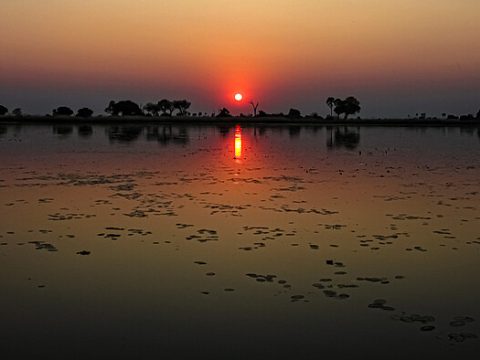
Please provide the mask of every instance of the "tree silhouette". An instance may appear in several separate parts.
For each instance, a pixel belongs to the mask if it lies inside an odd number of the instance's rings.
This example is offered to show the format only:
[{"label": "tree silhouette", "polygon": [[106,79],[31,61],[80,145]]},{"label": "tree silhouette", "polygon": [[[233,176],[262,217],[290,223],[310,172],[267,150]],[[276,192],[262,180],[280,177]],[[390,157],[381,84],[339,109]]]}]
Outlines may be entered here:
[{"label": "tree silhouette", "polygon": [[476,115],[476,118],[479,119],[480,119],[480,110],[479,110]]},{"label": "tree silhouette", "polygon": [[0,116],[6,115],[8,112],[8,108],[4,107],[6,106],[0,105]]},{"label": "tree silhouette", "polygon": [[229,110],[228,109],[224,107],[225,108],[223,108],[219,110],[219,115],[218,113],[217,117],[231,117],[231,114]]},{"label": "tree silhouette", "polygon": [[140,116],[145,115],[139,106],[139,105],[129,100],[127,100],[116,102],[112,100],[109,105],[105,110],[105,112],[109,113],[114,116]]},{"label": "tree silhouette", "polygon": [[173,103],[173,108],[179,110],[178,115],[182,116],[186,116],[188,108],[190,108],[191,104],[191,103],[186,100],[174,100]]},{"label": "tree silhouette", "polygon": [[250,103],[251,107],[252,105],[253,111],[253,116],[256,117],[257,117],[257,111],[259,104],[258,102],[254,103],[252,100]]},{"label": "tree silhouette", "polygon": [[340,115],[344,112],[344,101],[338,98],[334,100],[334,111],[339,119]]},{"label": "tree silhouette", "polygon": [[92,116],[94,111],[88,108],[82,108],[77,111],[77,117],[88,118]]},{"label": "tree silhouette", "polygon": [[110,114],[113,115],[118,115],[118,113],[116,113],[116,102],[112,100],[111,100],[107,108],[105,108],[105,112]]},{"label": "tree silhouette", "polygon": [[345,118],[346,120],[349,115],[353,115],[360,112],[361,108],[359,100],[352,96],[345,98]]},{"label": "tree silhouette", "polygon": [[165,99],[161,99],[157,104],[159,108],[159,112],[160,110],[162,112],[162,116],[171,116],[174,110],[173,103],[172,101]]},{"label": "tree silhouette", "polygon": [[153,116],[158,116],[159,114],[160,109],[158,103],[156,104],[150,102],[143,106],[143,110],[147,113],[152,115]]},{"label": "tree silhouette", "polygon": [[333,108],[335,104],[336,99],[333,97],[328,97],[326,101],[327,106],[330,108],[330,116],[333,117]]},{"label": "tree silhouette", "polygon": [[65,106],[61,106],[53,110],[53,116],[70,116],[74,114],[73,110],[68,107]]},{"label": "tree silhouette", "polygon": [[18,117],[22,116],[22,112],[21,108],[16,108],[12,111],[12,115],[14,115],[14,116]]},{"label": "tree silhouette", "polygon": [[351,96],[349,97],[348,97],[344,100],[339,99],[335,99],[334,104],[335,106],[334,111],[337,115],[339,118],[341,114],[345,114],[344,119],[347,119],[349,115],[352,115],[356,113],[360,112],[361,108],[360,103],[355,97]]}]

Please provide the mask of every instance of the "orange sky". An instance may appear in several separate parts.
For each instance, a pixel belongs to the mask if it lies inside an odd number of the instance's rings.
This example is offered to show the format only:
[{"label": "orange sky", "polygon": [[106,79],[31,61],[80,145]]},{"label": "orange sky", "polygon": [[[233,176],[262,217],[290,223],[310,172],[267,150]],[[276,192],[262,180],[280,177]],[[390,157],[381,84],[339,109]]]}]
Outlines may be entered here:
[{"label": "orange sky", "polygon": [[[3,0],[0,4],[2,19],[0,23],[0,104],[43,110],[43,104],[64,101],[73,106],[81,102],[100,109],[109,98],[128,97],[140,102],[166,97],[185,97],[192,100],[197,110],[212,111],[223,105],[236,110],[231,98],[235,91],[243,91],[247,99],[257,99],[266,111],[287,111],[290,106],[325,113],[324,97],[355,95],[363,100],[366,115],[380,113],[405,115],[404,107],[410,97],[415,105],[440,112],[447,111],[439,106],[451,106],[451,111],[476,111],[480,104],[480,20],[480,1],[476,0],[341,0],[244,0],[236,2],[229,0],[68,0]],[[451,105],[444,102],[455,98]]]}]

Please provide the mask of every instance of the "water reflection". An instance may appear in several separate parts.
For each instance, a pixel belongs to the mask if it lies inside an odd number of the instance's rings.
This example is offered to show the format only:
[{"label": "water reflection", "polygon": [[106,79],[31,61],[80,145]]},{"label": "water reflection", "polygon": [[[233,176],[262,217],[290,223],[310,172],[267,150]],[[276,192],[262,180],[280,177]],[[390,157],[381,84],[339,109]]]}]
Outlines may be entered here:
[{"label": "water reflection", "polygon": [[138,126],[116,126],[107,128],[107,135],[110,141],[112,142],[127,143],[132,142],[137,140],[142,132],[143,128]]},{"label": "water reflection", "polygon": [[217,128],[222,137],[224,138],[229,134],[231,126],[227,125],[218,125]]},{"label": "water reflection", "polygon": [[175,128],[171,125],[167,125],[165,126],[161,126],[147,127],[146,137],[147,141],[155,141],[162,145],[176,144],[177,145],[186,145],[189,141],[189,137],[188,132],[186,127],[175,127]]},{"label": "water reflection", "polygon": [[288,127],[289,133],[290,138],[296,138],[300,136],[301,126],[296,125],[292,125]]},{"label": "water reflection", "polygon": [[240,125],[237,125],[235,129],[234,146],[235,151],[235,155],[234,159],[241,159],[242,155],[242,129]]},{"label": "water reflection", "polygon": [[73,126],[63,125],[58,125],[54,126],[53,126],[52,130],[55,135],[58,135],[65,138],[70,136],[73,132]]},{"label": "water reflection", "polygon": [[355,150],[359,146],[360,140],[360,135],[359,131],[353,131],[346,127],[337,127],[334,129],[331,127],[327,127],[328,132],[327,145],[327,149],[337,149],[344,148],[348,150]]},{"label": "water reflection", "polygon": [[107,128],[106,133],[110,142],[115,143],[115,142],[122,143],[131,143],[137,141],[142,137],[148,141],[155,141],[162,145],[167,145],[171,144],[180,145],[186,145],[189,141],[189,136],[187,128],[183,126],[177,127],[170,125],[166,125],[162,126],[112,126]]},{"label": "water reflection", "polygon": [[[206,357],[235,348],[244,352],[233,358],[310,358],[297,353],[333,353],[339,359],[354,358],[359,345],[374,358],[391,358],[391,348],[408,350],[395,358],[444,358],[445,349],[452,349],[449,358],[468,359],[467,351],[480,351],[474,337],[480,335],[478,303],[480,292],[474,281],[480,269],[478,222],[480,174],[477,132],[437,128],[362,127],[361,132],[355,127],[302,126],[298,138],[291,139],[288,125],[225,125],[226,139],[215,126],[93,124],[92,138],[74,141],[91,130],[77,125],[68,140],[53,133],[51,126],[8,126],[8,133],[0,138],[0,220],[0,247],[2,266],[0,278],[2,317],[0,336],[14,355],[2,358],[69,358],[52,354],[49,344],[84,350],[83,359],[112,353],[117,358],[150,358],[166,353],[172,358]],[[340,149],[356,147],[363,152],[356,155]],[[125,337],[128,353],[115,345]],[[353,350],[348,354],[332,349],[332,345]],[[118,145],[118,141],[136,141],[135,146]],[[387,148],[396,148],[394,156],[384,155]],[[277,345],[289,344],[290,353]],[[183,346],[187,342],[198,343],[198,347]],[[229,326],[225,326],[225,313],[229,318]]]},{"label": "water reflection", "polygon": [[92,126],[88,125],[82,125],[78,127],[77,131],[79,136],[85,138],[91,137],[93,133],[93,129]]}]

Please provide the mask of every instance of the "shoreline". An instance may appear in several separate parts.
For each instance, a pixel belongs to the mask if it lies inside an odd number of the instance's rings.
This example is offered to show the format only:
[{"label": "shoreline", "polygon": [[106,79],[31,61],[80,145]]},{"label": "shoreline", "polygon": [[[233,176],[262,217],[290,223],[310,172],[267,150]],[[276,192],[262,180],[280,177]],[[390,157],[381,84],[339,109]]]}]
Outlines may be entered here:
[{"label": "shoreline", "polygon": [[412,126],[455,126],[459,127],[468,126],[480,126],[480,119],[459,120],[455,119],[349,119],[345,120],[339,119],[332,119],[302,118],[294,119],[286,117],[231,117],[223,118],[201,117],[140,117],[100,116],[88,118],[74,117],[32,116],[25,116],[21,117],[11,116],[0,117],[0,124],[32,125],[39,124],[65,124],[78,125],[87,124],[91,125],[98,124],[117,124],[160,125],[164,124],[173,125],[202,125],[229,124],[234,125],[238,124],[251,125],[307,125],[330,126],[401,126],[405,127]]}]

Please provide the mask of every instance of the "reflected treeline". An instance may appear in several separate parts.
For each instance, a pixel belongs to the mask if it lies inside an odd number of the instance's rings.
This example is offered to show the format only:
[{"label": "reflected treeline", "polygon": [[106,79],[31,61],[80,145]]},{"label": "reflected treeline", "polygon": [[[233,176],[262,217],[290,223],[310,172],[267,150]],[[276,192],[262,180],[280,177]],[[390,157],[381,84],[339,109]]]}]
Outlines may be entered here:
[{"label": "reflected treeline", "polygon": [[349,129],[349,128],[345,126],[343,127],[327,127],[327,149],[338,149],[343,148],[349,150],[355,150],[358,146],[360,142],[360,136],[359,129],[353,130]]},{"label": "reflected treeline", "polygon": [[460,133],[463,134],[474,135],[476,133],[479,138],[480,136],[480,128],[468,127],[461,127],[460,129]]},{"label": "reflected treeline", "polygon": [[93,130],[92,126],[88,125],[82,125],[77,128],[78,135],[83,138],[87,138],[91,137],[93,133]]},{"label": "reflected treeline", "polygon": [[136,141],[142,133],[143,127],[139,126],[112,126],[107,128],[106,133],[110,142],[128,143]]},{"label": "reflected treeline", "polygon": [[[275,130],[282,132],[284,128],[285,127],[279,127],[277,126],[275,127],[264,125],[245,126],[241,125],[243,129],[252,129],[254,138],[258,136],[261,137],[266,135],[267,129],[268,128],[271,130],[277,129]],[[223,124],[221,125],[217,125],[216,128],[221,136],[224,138],[226,137],[237,128],[235,124]]]},{"label": "reflected treeline", "polygon": [[[349,150],[354,150],[359,146],[360,138],[359,128],[353,129],[351,127],[343,126],[339,126],[335,127],[327,126],[327,149],[339,149],[343,148]],[[288,125],[274,125],[276,126],[263,125],[243,126],[244,129],[250,129],[253,133],[253,137],[262,137],[266,135],[267,131],[275,136],[275,134],[284,134],[287,130],[290,139],[297,139],[301,137],[302,131],[315,134],[323,129],[323,126],[304,126],[292,124]],[[233,125],[217,125],[216,128],[222,137],[228,137],[234,130],[236,125],[232,124]]]},{"label": "reflected treeline", "polygon": [[[55,135],[59,136],[61,138],[69,138],[74,132],[74,126],[66,125],[54,125],[52,128],[52,133]],[[79,137],[87,138],[91,136],[93,133],[93,127],[89,125],[81,125],[77,127],[77,133]]]},{"label": "reflected treeline", "polygon": [[0,126],[0,137],[2,137],[7,134],[8,130],[8,127],[4,126]]},{"label": "reflected treeline", "polygon": [[[255,124],[242,126],[242,128],[250,130],[254,137],[263,137],[267,135],[284,134],[288,131],[288,136],[292,139],[300,138],[303,132],[316,134],[326,129],[326,141],[328,149],[340,149],[353,150],[357,149],[360,143],[360,127],[336,126],[316,126],[282,125]],[[132,125],[122,125],[108,126],[104,132],[111,142],[130,143],[142,138],[147,141],[155,141],[162,145],[167,145],[171,144],[182,145],[189,143],[189,129],[193,127],[178,125],[167,124],[158,126]],[[90,138],[99,126],[84,125],[51,125],[52,133],[60,139],[69,139],[74,133],[80,138]],[[475,126],[457,127],[419,127],[403,127],[404,131],[424,133],[431,131],[441,132],[447,135],[459,133],[463,135],[476,136],[480,139],[480,128]],[[15,136],[25,126],[17,125],[0,125],[0,138],[6,137],[8,133]],[[236,123],[213,126],[224,139],[234,133]]]},{"label": "reflected treeline", "polygon": [[58,135],[62,137],[69,137],[73,132],[73,126],[63,125],[54,125],[52,128],[52,130],[53,134]]},{"label": "reflected treeline", "polygon": [[223,138],[224,138],[229,134],[231,129],[235,127],[232,125],[217,125],[216,127],[218,131],[222,137]]},{"label": "reflected treeline", "polygon": [[299,137],[301,130],[301,126],[291,125],[288,129],[290,138],[295,138]]},{"label": "reflected treeline", "polygon": [[189,137],[187,127],[179,126],[166,125],[164,126],[149,126],[145,127],[141,126],[112,126],[107,128],[106,133],[111,142],[128,143],[134,142],[143,136],[146,141],[155,141],[162,145],[167,145],[171,144],[178,145],[186,145],[189,141]]},{"label": "reflected treeline", "polygon": [[[110,142],[115,143],[131,143],[141,139],[152,142],[153,141],[157,142],[162,145],[167,145],[171,144],[178,145],[186,145],[189,141],[188,127],[184,126],[174,126],[170,125],[158,126],[144,126],[130,125],[120,126],[110,126],[106,128],[105,133]],[[66,125],[54,125],[52,128],[52,133],[62,139],[68,139],[74,132],[75,127]],[[76,131],[78,137],[88,139],[94,134],[94,127],[89,125],[78,125]],[[0,136],[7,133],[8,127],[0,127]]]},{"label": "reflected treeline", "polygon": [[177,127],[179,126],[174,127],[170,125],[165,126],[146,127],[146,137],[147,141],[155,141],[162,145],[167,145],[171,144],[178,145],[186,145],[189,141],[189,136],[188,132],[187,127],[183,126]]}]

